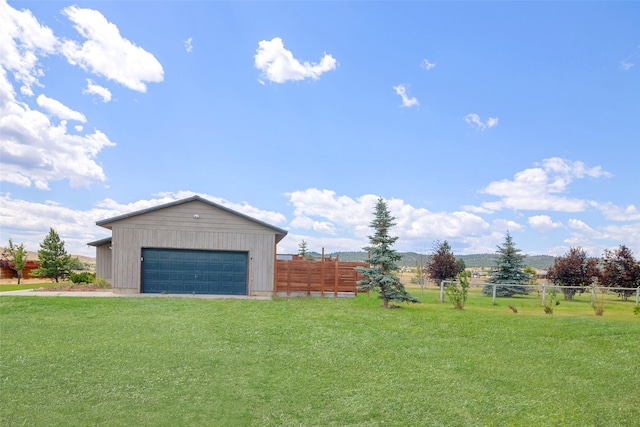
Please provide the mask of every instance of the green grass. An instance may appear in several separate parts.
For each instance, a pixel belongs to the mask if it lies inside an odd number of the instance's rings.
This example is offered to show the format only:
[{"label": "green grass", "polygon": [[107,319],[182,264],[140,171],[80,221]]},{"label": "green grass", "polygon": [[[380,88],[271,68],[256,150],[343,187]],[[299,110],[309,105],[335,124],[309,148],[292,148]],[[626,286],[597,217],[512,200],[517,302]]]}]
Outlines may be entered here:
[{"label": "green grass", "polygon": [[46,288],[53,287],[61,283],[52,282],[48,282],[40,283],[23,284],[17,285],[19,284],[0,284],[0,292],[14,291],[19,290],[25,290],[41,288]]},{"label": "green grass", "polygon": [[[437,303],[437,290],[428,290],[422,303],[395,310],[382,310],[378,299],[364,295],[354,299],[278,299],[271,301],[140,298],[0,297],[0,425],[57,426],[173,426],[182,425],[259,426],[282,425],[341,426],[409,425],[628,426],[640,423],[640,316],[633,315],[633,301],[605,307],[605,317],[596,317],[581,301],[561,302],[553,316],[545,315],[534,298],[501,299],[495,307],[489,298],[473,294],[464,311],[454,310],[449,303]],[[515,303],[520,313],[513,314],[507,305]]]}]

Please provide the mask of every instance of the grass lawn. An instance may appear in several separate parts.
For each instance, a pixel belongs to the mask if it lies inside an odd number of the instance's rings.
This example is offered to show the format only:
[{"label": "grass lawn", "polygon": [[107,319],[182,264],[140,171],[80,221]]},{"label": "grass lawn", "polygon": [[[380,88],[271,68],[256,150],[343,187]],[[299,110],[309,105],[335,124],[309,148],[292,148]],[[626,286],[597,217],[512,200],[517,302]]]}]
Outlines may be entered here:
[{"label": "grass lawn", "polygon": [[[426,290],[422,303],[384,311],[378,299],[364,295],[349,299],[208,300],[185,298],[120,298],[0,297],[0,426],[181,426],[185,425],[256,426],[286,425],[337,426],[413,425],[482,426],[625,426],[640,425],[640,316],[632,314],[634,302],[610,301],[603,317],[596,317],[586,301],[561,302],[553,316],[545,315],[534,297],[502,299],[493,307],[490,298],[473,294],[465,311],[454,310],[449,303],[437,303],[437,290]],[[508,307],[509,303],[519,308],[516,315]]]},{"label": "grass lawn", "polygon": [[54,282],[49,281],[47,282],[39,283],[23,284],[25,283],[19,284],[0,284],[0,292],[3,292],[19,290],[27,290],[31,289],[44,288],[53,287],[61,284]]}]

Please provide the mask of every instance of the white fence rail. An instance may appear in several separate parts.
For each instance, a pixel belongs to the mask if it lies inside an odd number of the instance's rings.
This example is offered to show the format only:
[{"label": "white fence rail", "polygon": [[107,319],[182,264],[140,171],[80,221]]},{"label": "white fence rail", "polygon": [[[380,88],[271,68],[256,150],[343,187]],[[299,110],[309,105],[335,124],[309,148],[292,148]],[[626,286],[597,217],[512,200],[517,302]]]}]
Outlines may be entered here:
[{"label": "white fence rail", "polygon": [[[472,284],[475,286],[492,286],[492,304],[495,304],[497,296],[497,287],[502,286],[511,286],[536,289],[542,291],[541,300],[541,305],[544,305],[546,294],[550,289],[554,289],[562,291],[562,289],[573,289],[585,292],[590,290],[591,296],[592,303],[595,299],[596,289],[600,292],[611,292],[616,293],[620,291],[626,291],[628,292],[634,288],[611,287],[589,286],[590,287],[568,286],[560,286],[544,284],[540,285],[509,284],[505,283],[500,284],[494,283],[485,283],[480,284],[476,283]],[[451,283],[454,284],[459,282],[453,281],[441,281],[440,286],[440,296],[439,301],[444,303],[444,296],[446,285]],[[635,290],[635,304],[636,306],[640,305],[640,285]]]}]

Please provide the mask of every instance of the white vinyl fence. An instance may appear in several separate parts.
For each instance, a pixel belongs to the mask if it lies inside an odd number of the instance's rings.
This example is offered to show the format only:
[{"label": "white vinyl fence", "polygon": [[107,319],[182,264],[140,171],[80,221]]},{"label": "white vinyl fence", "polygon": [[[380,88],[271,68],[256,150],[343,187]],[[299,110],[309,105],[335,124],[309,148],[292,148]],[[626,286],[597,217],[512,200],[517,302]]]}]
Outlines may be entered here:
[{"label": "white vinyl fence", "polygon": [[[607,293],[621,291],[626,291],[628,292],[634,288],[609,287],[591,286],[587,287],[571,286],[559,286],[547,284],[537,285],[510,284],[504,283],[484,283],[480,285],[474,282],[473,286],[483,286],[487,285],[492,286],[492,304],[495,304],[497,287],[502,286],[513,286],[527,288],[532,288],[535,290],[539,290],[542,292],[541,299],[541,305],[544,306],[545,298],[548,291],[552,289],[562,292],[562,289],[573,289],[585,292],[590,291],[592,303],[595,299],[596,291],[602,293],[606,292]],[[447,284],[452,283],[456,284],[456,281],[442,281],[440,284],[440,302],[444,302],[444,292]],[[640,286],[635,289],[635,305],[640,305]]]}]

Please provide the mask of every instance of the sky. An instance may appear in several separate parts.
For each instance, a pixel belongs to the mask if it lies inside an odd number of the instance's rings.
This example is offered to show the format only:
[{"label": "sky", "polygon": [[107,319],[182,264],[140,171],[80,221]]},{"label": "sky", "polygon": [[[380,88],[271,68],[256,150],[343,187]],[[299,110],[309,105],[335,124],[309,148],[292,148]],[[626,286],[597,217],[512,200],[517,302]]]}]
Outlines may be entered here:
[{"label": "sky", "polygon": [[0,1],[0,247],[10,239],[35,252],[51,227],[59,233],[69,254],[96,256],[87,243],[111,235],[95,222],[196,194],[288,231],[288,235],[278,246],[278,253],[296,253],[303,239],[312,252],[358,251],[368,244],[375,202],[383,197],[395,219],[396,250],[429,253],[438,241],[448,240],[455,254],[494,253],[508,231],[524,254],[564,255],[571,247],[580,247],[593,257],[624,244],[640,256],[640,1],[587,2],[350,2],[80,1]]}]

